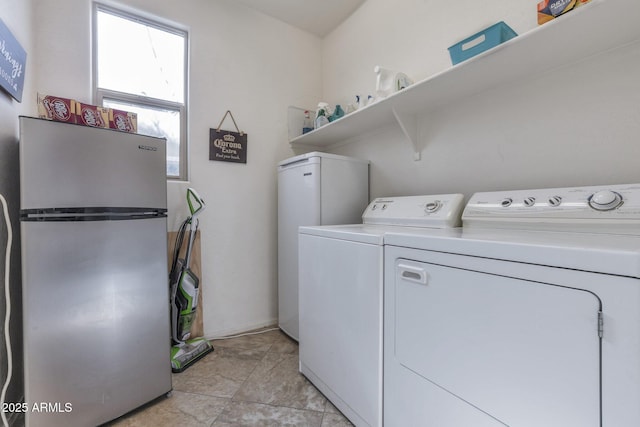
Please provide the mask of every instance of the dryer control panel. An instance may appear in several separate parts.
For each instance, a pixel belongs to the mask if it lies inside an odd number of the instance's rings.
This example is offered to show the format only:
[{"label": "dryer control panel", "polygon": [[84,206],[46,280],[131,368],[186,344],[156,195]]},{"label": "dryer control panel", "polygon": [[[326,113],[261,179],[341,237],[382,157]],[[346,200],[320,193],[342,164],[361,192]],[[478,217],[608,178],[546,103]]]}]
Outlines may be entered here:
[{"label": "dryer control panel", "polygon": [[474,194],[465,208],[462,219],[465,227],[507,228],[529,230],[573,231],[583,232],[640,235],[640,184],[525,190],[490,192],[482,192]]},{"label": "dryer control panel", "polygon": [[438,228],[459,227],[461,214],[464,206],[463,202],[464,196],[460,194],[443,194],[439,195],[407,196],[401,197],[378,198],[371,202],[362,215],[364,224],[374,224],[404,226]]}]

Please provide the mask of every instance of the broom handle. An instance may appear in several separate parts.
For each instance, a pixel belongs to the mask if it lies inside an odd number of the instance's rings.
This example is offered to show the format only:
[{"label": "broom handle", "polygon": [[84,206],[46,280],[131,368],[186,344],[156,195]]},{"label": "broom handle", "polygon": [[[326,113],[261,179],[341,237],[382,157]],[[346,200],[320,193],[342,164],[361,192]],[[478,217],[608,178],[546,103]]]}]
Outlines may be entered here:
[{"label": "broom handle", "polygon": [[190,266],[191,257],[192,249],[195,239],[197,230],[198,229],[199,221],[197,218],[195,221],[195,229],[193,226],[193,221],[190,228],[189,239],[186,255],[185,269],[188,269]]}]

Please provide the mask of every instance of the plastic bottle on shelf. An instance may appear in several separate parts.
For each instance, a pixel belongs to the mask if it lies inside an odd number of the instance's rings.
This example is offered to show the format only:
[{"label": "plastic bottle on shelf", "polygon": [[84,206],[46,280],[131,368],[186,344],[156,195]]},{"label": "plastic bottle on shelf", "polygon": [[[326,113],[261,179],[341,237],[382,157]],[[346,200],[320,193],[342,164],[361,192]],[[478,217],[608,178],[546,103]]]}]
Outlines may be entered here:
[{"label": "plastic bottle on shelf", "polygon": [[325,110],[321,108],[318,112],[318,115],[316,119],[315,128],[317,129],[329,123],[329,121],[325,114]]},{"label": "plastic bottle on shelf", "polygon": [[338,119],[344,116],[346,114],[345,113],[340,104],[337,104],[335,108],[334,113],[329,117],[329,121],[333,121]]},{"label": "plastic bottle on shelf", "polygon": [[305,134],[314,130],[314,125],[313,121],[310,117],[310,113],[307,109],[304,112],[304,117],[302,130],[302,134]]},{"label": "plastic bottle on shelf", "polygon": [[349,114],[352,113],[358,109],[358,106],[359,96],[357,95],[355,96],[356,100],[354,103],[350,103],[346,105],[345,110],[345,114]]}]

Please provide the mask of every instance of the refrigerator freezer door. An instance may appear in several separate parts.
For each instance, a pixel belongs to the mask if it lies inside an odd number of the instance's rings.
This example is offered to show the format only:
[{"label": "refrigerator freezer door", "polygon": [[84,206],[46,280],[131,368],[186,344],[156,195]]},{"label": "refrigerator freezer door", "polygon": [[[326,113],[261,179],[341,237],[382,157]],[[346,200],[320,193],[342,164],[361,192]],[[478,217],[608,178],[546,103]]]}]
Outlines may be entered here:
[{"label": "refrigerator freezer door", "polygon": [[280,167],[278,173],[278,297],[279,325],[282,330],[294,339],[298,340],[298,226],[315,225],[320,224],[320,164],[318,158],[312,158],[304,162],[297,163],[288,167]]},{"label": "refrigerator freezer door", "polygon": [[106,129],[101,129],[25,117],[20,117],[21,136],[20,147],[21,209],[63,208],[76,207],[127,207],[166,208],[166,140]]},{"label": "refrigerator freezer door", "polygon": [[27,427],[81,426],[98,425],[115,418],[171,390],[170,345],[170,332],[168,304],[166,218],[138,220],[59,222],[22,222],[22,261],[30,267],[23,271],[24,354],[25,360],[25,400],[30,406],[42,403],[58,403],[60,409],[57,413],[27,411]]}]

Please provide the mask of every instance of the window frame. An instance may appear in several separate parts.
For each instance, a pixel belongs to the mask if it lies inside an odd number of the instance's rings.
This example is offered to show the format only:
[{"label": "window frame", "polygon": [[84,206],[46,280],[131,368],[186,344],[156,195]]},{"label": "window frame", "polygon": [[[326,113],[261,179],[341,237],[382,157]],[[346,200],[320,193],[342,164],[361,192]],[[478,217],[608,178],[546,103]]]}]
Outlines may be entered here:
[{"label": "window frame", "polygon": [[[139,12],[119,9],[94,1],[92,19],[92,80],[94,103],[101,106],[105,98],[118,102],[127,103],[149,108],[177,111],[180,115],[179,168],[179,175],[167,175],[167,180],[188,181],[189,176],[188,163],[188,119],[187,114],[189,79],[189,35],[187,30],[161,22],[156,19],[148,17]],[[98,87],[98,61],[97,18],[98,12],[103,12],[147,26],[183,37],[184,41],[184,92],[183,103],[159,99],[142,95],[116,91]]]}]

